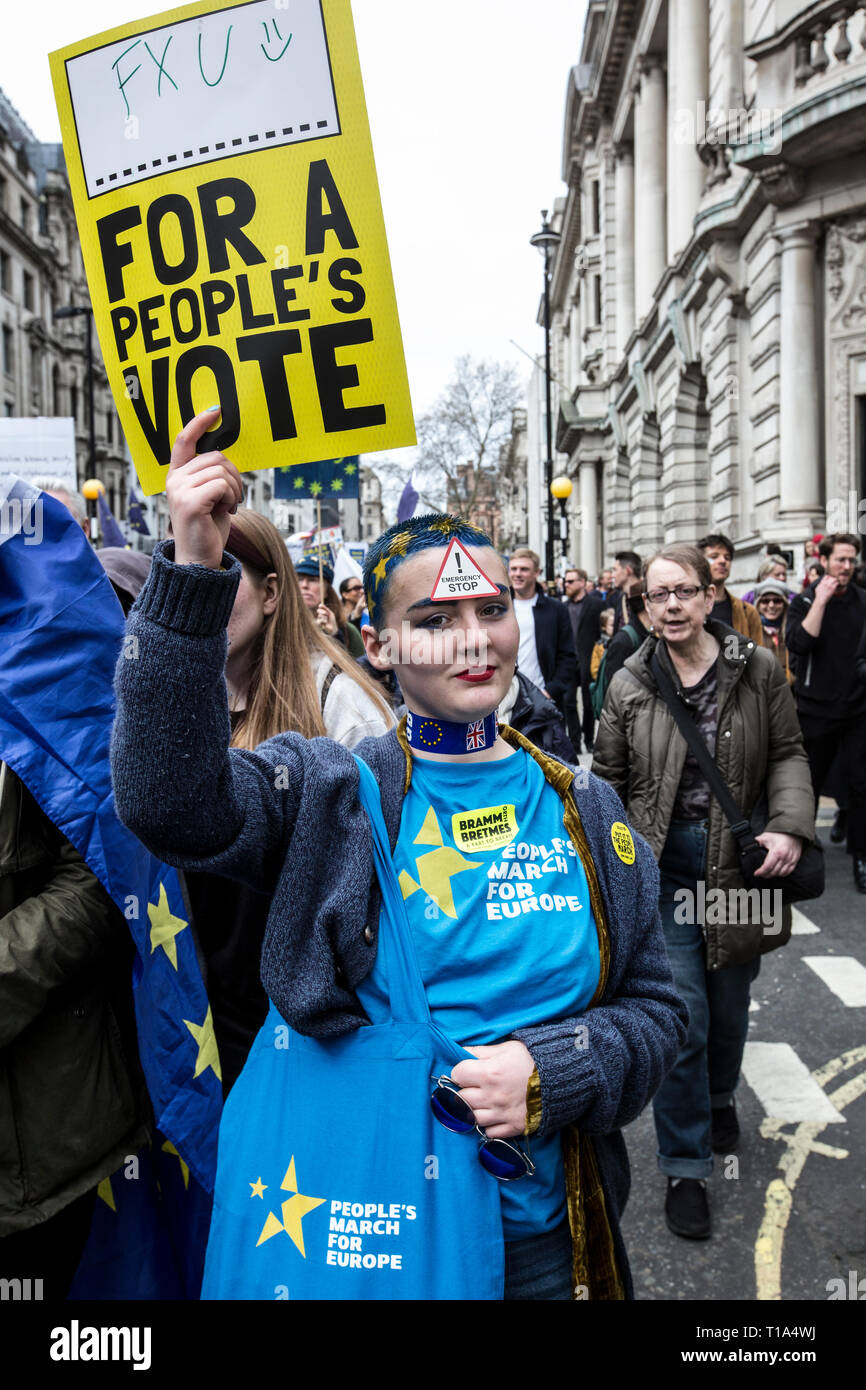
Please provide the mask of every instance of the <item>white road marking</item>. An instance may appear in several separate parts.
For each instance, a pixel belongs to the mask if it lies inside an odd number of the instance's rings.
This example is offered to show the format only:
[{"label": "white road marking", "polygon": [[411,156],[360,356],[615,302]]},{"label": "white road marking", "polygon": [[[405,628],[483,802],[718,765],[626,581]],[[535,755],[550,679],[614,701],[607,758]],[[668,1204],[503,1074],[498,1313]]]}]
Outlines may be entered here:
[{"label": "white road marking", "polygon": [[820,928],[800,911],[797,907],[792,907],[792,935],[809,934],[820,933]]},{"label": "white road marking", "polygon": [[787,1122],[820,1122],[827,1123],[844,1122],[843,1117],[832,1104],[792,1047],[785,1043],[746,1042],[742,1070],[745,1079],[760,1101],[768,1117]]},{"label": "white road marking", "polygon": [[802,957],[805,964],[810,967],[835,995],[849,1008],[866,1007],[866,968],[856,958],[847,956]]}]

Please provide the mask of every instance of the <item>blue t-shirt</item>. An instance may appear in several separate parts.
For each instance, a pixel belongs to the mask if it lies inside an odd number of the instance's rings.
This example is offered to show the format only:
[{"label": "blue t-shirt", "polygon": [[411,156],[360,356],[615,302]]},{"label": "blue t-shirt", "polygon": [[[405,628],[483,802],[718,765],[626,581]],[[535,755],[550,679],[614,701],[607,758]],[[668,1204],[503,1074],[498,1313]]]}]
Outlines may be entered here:
[{"label": "blue t-shirt", "polygon": [[[523,749],[500,761],[468,764],[414,760],[410,790],[404,800],[394,860],[434,1021],[455,1040],[465,1045],[501,1042],[517,1029],[581,1012],[596,992],[600,971],[598,937],[584,869],[563,825],[563,803],[537,763]],[[536,1174],[500,1185],[505,1239],[519,1239],[555,1228],[565,1217],[565,1183],[559,1134],[529,1144]],[[456,1144],[470,1140],[452,1136]]]}]

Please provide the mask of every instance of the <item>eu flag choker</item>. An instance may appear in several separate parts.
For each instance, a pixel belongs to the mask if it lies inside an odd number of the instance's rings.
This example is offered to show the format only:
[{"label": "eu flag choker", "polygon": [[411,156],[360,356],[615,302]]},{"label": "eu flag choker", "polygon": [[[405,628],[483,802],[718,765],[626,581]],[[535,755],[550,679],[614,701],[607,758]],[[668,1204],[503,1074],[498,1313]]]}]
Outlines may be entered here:
[{"label": "eu flag choker", "polygon": [[408,712],[406,718],[406,734],[409,746],[420,751],[451,755],[471,753],[492,746],[497,736],[497,718],[495,710],[485,718],[464,723],[431,718]]}]

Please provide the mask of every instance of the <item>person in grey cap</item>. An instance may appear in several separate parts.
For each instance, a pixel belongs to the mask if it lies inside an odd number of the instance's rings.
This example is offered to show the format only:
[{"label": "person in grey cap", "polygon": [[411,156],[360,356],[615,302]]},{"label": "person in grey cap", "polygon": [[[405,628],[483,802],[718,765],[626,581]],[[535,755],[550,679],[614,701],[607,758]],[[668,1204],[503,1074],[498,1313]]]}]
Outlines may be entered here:
[{"label": "person in grey cap", "polygon": [[120,547],[104,547],[94,552],[105,570],[119,600],[126,616],[149,575],[151,564],[150,556],[143,553]]},{"label": "person in grey cap", "polygon": [[754,593],[754,605],[760,617],[762,626],[762,641],[764,646],[775,652],[789,684],[793,683],[793,673],[790,667],[784,633],[789,601],[787,588],[779,579],[769,579],[757,584]]},{"label": "person in grey cap", "polygon": [[342,604],[333,587],[334,571],[330,565],[323,563],[321,569],[321,582],[318,557],[308,555],[294,565],[304,603],[324,632],[345,646],[351,656],[356,658],[364,654],[363,642],[357,629],[347,622]]}]

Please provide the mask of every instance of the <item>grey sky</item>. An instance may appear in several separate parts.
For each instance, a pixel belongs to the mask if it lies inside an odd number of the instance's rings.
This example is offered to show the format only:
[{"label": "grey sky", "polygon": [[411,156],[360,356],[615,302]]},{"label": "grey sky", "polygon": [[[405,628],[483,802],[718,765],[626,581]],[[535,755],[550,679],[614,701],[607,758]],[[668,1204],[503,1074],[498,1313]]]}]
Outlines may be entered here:
[{"label": "grey sky", "polygon": [[[541,289],[541,260],[527,242],[540,224],[540,212],[562,188],[560,176],[562,126],[568,69],[577,60],[585,0],[440,0],[434,7],[414,0],[352,0],[415,413],[422,413],[446,384],[455,358],[464,353],[513,361],[524,378],[531,366],[508,342],[513,339],[530,352],[541,350],[542,334],[534,321]],[[4,8],[0,85],[41,140],[60,139],[46,53],[129,20],[161,12],[152,0],[42,0],[35,13],[9,0]]]}]

